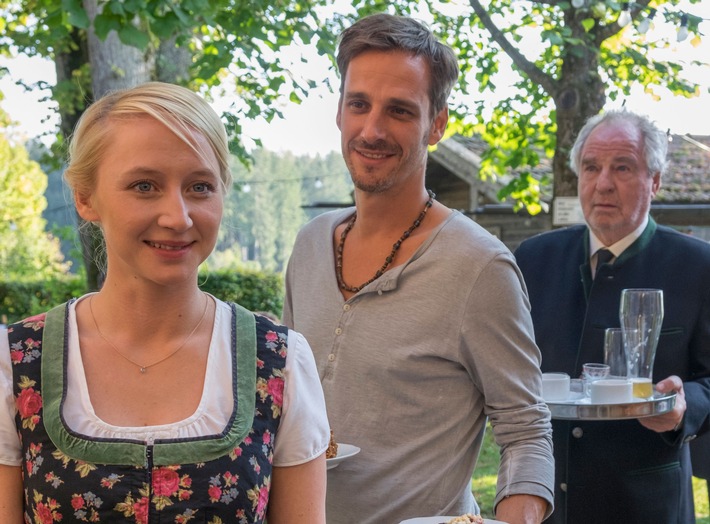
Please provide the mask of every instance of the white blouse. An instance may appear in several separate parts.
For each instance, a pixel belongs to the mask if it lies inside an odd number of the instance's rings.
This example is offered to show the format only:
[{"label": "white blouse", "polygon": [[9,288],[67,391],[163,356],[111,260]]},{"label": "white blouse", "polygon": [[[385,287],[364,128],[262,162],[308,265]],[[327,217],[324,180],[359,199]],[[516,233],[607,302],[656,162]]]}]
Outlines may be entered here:
[{"label": "white blouse", "polygon": [[[69,328],[67,394],[63,409],[64,421],[73,431],[90,437],[150,441],[160,439],[193,438],[221,433],[227,424],[233,410],[231,338],[231,308],[227,303],[214,299],[217,305],[202,397],[199,405],[192,415],[179,422],[156,426],[124,427],[108,424],[96,415],[90,400],[80,349],[75,310],[77,300],[70,305],[68,318]],[[329,442],[329,428],[323,394],[312,352],[306,340],[301,334],[288,329],[288,348],[284,373],[283,404],[279,429],[274,444],[274,466],[290,466],[305,463],[325,452]],[[16,410],[14,401],[12,367],[6,329],[0,332],[0,438],[0,464],[19,466],[22,460],[20,444],[15,423]]]}]

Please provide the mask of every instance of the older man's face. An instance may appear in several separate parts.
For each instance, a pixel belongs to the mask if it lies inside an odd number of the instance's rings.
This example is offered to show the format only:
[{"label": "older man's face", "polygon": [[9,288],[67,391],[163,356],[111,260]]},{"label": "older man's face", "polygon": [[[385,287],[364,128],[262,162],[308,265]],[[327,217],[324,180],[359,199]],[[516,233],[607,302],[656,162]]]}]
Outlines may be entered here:
[{"label": "older man's face", "polygon": [[589,226],[596,236],[607,246],[611,245],[634,231],[643,221],[649,210],[651,201],[655,196],[660,186],[660,174],[650,175],[647,170],[641,134],[632,124],[625,122],[608,122],[600,125],[591,132],[582,150],[578,179],[578,192],[584,216]]}]

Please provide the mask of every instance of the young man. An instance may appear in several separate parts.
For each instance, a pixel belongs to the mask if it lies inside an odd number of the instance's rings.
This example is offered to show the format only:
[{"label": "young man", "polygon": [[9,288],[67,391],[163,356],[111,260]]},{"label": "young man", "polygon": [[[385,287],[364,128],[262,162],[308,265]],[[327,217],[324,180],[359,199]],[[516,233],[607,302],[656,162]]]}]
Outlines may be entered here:
[{"label": "young man", "polygon": [[[545,233],[523,242],[515,254],[528,286],[537,342],[543,354],[543,371],[562,371],[578,377],[585,362],[603,362],[603,340],[605,327],[619,327],[619,300],[623,288],[661,288],[664,293],[664,318],[652,374],[658,391],[678,393],[674,410],[660,416],[622,421],[553,421],[556,470],[554,523],[582,524],[603,522],[685,524],[695,522],[687,441],[692,439],[707,420],[710,407],[710,245],[656,224],[649,216],[650,205],[659,188],[666,161],[667,136],[645,118],[627,111],[613,111],[593,117],[582,129],[571,152],[571,166],[578,176],[578,191],[586,224]],[[612,257],[609,262],[599,263],[599,250],[608,249]]]},{"label": "young man", "polygon": [[508,249],[468,218],[441,205],[425,188],[426,149],[442,138],[448,118],[447,97],[459,74],[455,55],[422,25],[408,18],[379,14],[362,19],[342,34],[337,58],[342,82],[337,122],[342,134],[342,151],[354,182],[356,207],[319,216],[301,230],[288,266],[284,322],[301,330],[314,350],[335,440],[360,446],[361,452],[329,472],[327,506],[328,524],[354,523],[391,524],[411,517],[479,512],[469,487],[488,416],[502,453],[496,501],[497,518],[510,523],[539,523],[552,509],[552,461],[549,411],[540,398],[540,353],[535,345],[523,280]]}]

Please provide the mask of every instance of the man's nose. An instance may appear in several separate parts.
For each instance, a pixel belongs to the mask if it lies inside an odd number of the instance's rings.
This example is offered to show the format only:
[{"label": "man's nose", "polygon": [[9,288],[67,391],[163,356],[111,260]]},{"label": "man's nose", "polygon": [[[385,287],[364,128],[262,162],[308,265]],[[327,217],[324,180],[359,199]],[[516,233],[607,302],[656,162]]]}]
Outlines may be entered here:
[{"label": "man's nose", "polygon": [[367,142],[372,144],[379,140],[384,139],[386,135],[384,122],[384,118],[379,111],[371,111],[365,116],[361,133],[361,137]]}]

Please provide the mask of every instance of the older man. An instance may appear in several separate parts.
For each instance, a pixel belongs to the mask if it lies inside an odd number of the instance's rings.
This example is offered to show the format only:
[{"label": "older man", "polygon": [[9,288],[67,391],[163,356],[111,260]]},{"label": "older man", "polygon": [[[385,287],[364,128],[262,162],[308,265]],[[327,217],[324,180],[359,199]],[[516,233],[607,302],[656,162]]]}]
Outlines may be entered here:
[{"label": "older man", "polygon": [[667,136],[647,119],[627,111],[611,111],[590,119],[581,131],[571,153],[571,166],[578,176],[578,191],[586,224],[549,232],[523,242],[515,253],[529,290],[536,340],[543,354],[543,371],[563,371],[579,377],[583,363],[603,361],[603,339],[605,328],[619,325],[618,310],[622,288],[659,288],[664,290],[665,312],[653,373],[659,392],[677,392],[676,408],[665,414],[636,420],[616,421],[552,421],[556,468],[555,511],[549,522],[575,524],[604,522],[682,524],[695,522],[688,444],[707,420],[710,409],[710,245],[656,224],[649,214],[650,205],[660,186],[667,148]]}]

